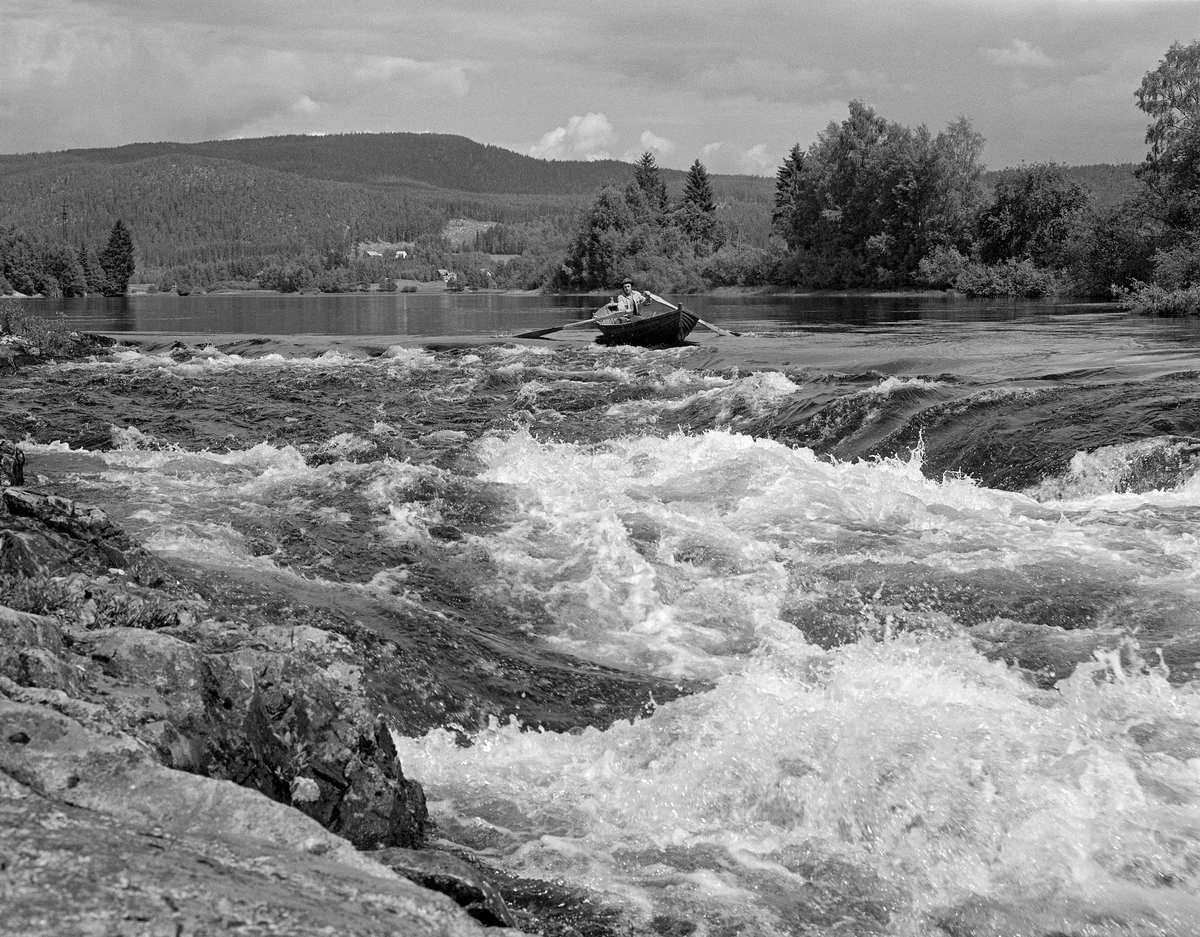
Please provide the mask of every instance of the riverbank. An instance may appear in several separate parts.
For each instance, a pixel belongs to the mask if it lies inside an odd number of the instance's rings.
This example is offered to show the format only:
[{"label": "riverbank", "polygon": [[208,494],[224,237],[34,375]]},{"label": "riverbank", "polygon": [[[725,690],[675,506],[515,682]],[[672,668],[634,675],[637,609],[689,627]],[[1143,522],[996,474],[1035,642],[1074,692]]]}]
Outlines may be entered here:
[{"label": "riverbank", "polygon": [[[684,301],[690,296],[717,297],[849,297],[882,298],[905,297],[955,297],[967,295],[952,290],[920,289],[888,290],[803,290],[782,286],[759,285],[755,286],[721,286],[686,294],[662,294],[675,296]],[[448,290],[440,281],[397,281],[396,291],[384,291],[377,288],[356,292],[378,295],[400,294],[405,295],[489,295],[512,296],[565,295],[594,296],[599,300],[611,298],[620,288],[565,294],[540,290],[499,289]],[[127,296],[175,296],[185,299],[192,295],[275,296],[309,296],[354,295],[354,293],[324,293],[314,290],[286,293],[277,290],[220,288],[204,291],[198,290],[182,295],[171,292],[160,292],[150,284],[131,284]],[[0,295],[0,300],[44,299],[39,295],[12,294]]]}]

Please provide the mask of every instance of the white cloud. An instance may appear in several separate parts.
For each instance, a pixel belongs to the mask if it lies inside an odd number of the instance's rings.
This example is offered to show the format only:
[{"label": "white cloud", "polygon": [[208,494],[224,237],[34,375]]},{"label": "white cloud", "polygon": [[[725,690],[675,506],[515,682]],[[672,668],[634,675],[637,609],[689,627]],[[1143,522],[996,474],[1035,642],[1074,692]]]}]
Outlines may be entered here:
[{"label": "white cloud", "polygon": [[1019,39],[1015,39],[1010,46],[1000,49],[985,48],[980,50],[992,62],[1005,67],[1022,68],[1036,68],[1041,69],[1054,67],[1054,62],[1041,49],[1029,42]]},{"label": "white cloud", "polygon": [[592,160],[609,158],[608,147],[616,138],[612,125],[604,114],[590,112],[583,116],[572,116],[566,124],[544,134],[538,142],[530,148],[529,153],[536,158],[553,159],[579,159]]},{"label": "white cloud", "polygon": [[753,174],[762,175],[773,174],[776,168],[777,160],[769,155],[767,145],[762,142],[749,148],[741,154],[741,160],[743,171]]},{"label": "white cloud", "polygon": [[706,159],[710,159],[720,149],[722,145],[719,141],[715,143],[709,143],[704,145],[701,150],[702,156]]},{"label": "white cloud", "polygon": [[649,130],[644,130],[640,136],[639,141],[639,146],[627,150],[623,157],[624,161],[635,162],[645,151],[653,151],[664,157],[668,156],[677,149],[677,144],[673,141],[655,134]]},{"label": "white cloud", "polygon": [[664,155],[668,155],[674,151],[677,147],[676,143],[664,137],[659,136],[646,129],[640,136],[640,142],[643,148],[657,151]]}]

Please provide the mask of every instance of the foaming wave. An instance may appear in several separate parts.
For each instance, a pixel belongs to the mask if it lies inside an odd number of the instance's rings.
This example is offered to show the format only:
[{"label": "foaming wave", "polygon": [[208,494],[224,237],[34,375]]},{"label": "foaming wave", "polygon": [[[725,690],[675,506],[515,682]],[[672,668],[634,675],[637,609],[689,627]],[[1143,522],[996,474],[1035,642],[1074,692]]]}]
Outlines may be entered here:
[{"label": "foaming wave", "polygon": [[[486,851],[486,858],[517,874],[585,883],[644,926],[658,915],[726,922],[761,933],[800,932],[836,921],[854,932],[993,935],[1062,933],[1182,935],[1200,913],[1200,761],[1200,697],[1172,691],[1157,674],[1132,676],[1101,660],[1052,692],[1035,691],[1004,665],[985,662],[962,641],[904,639],[856,644],[827,653],[783,639],[725,676],[714,690],[661,706],[646,719],[573,735],[523,732],[517,724],[495,725],[464,750],[449,731],[396,742],[406,771],[423,781],[440,824],[455,840]],[[826,885],[823,910],[812,905],[821,885]]]},{"label": "foaming wave", "polygon": [[1112,446],[1105,446],[1089,452],[1076,452],[1065,473],[1045,479],[1025,492],[1038,500],[1074,500],[1108,494],[1141,493],[1157,490],[1168,491],[1189,483],[1196,475],[1200,442],[1174,437],[1160,437]]},{"label": "foaming wave", "polygon": [[388,348],[383,352],[383,357],[396,364],[411,369],[426,369],[434,367],[436,363],[436,357],[425,348],[396,345]]},{"label": "foaming wave", "polygon": [[350,432],[344,432],[336,435],[319,446],[318,451],[323,454],[348,458],[365,453],[373,453],[377,451],[377,447],[375,443],[361,438]]},{"label": "foaming wave", "polygon": [[208,345],[197,349],[188,349],[177,354],[155,351],[149,352],[127,347],[118,348],[103,358],[94,357],[84,362],[71,362],[57,366],[63,369],[113,370],[133,373],[150,370],[157,370],[183,378],[195,378],[218,375],[238,369],[246,368],[258,370],[287,369],[307,370],[332,367],[347,368],[367,366],[371,364],[368,360],[331,349],[315,356],[286,356],[276,352],[251,356],[223,352],[215,346]]},{"label": "foaming wave", "polygon": [[902,378],[894,376],[889,376],[872,387],[865,389],[861,393],[881,395],[888,395],[898,391],[919,390],[925,390],[933,388],[947,386],[948,382],[921,378]]},{"label": "foaming wave", "polygon": [[178,445],[160,439],[154,435],[145,433],[135,427],[122,427],[113,426],[110,431],[114,448],[126,450],[165,450],[178,452],[183,451]]},{"label": "foaming wave", "polygon": [[[317,501],[343,491],[349,481],[369,475],[375,469],[343,461],[317,466],[310,465],[298,448],[261,443],[247,449],[227,452],[189,452],[171,448],[129,448],[82,454],[57,446],[44,448],[51,458],[65,459],[64,468],[86,455],[89,472],[78,480],[95,491],[115,490],[113,501],[126,507],[129,531],[145,538],[148,549],[205,564],[230,565],[258,564],[268,569],[272,562],[255,551],[261,548],[245,531],[259,524],[277,523],[279,517],[300,519],[312,527],[341,523],[350,515],[337,506]],[[340,441],[344,447],[354,447],[353,437]]]},{"label": "foaming wave", "polygon": [[977,488],[967,479],[934,482],[922,476],[919,452],[911,459],[839,464],[818,460],[811,451],[715,430],[698,437],[636,437],[592,447],[540,442],[523,431],[482,441],[476,452],[487,467],[479,480],[509,485],[528,520],[485,539],[506,588],[537,597],[552,614],[558,630],[544,635],[581,656],[616,666],[646,668],[662,676],[706,679],[732,665],[775,629],[792,627],[781,620],[780,609],[792,591],[789,568],[827,554],[847,527],[879,531],[879,552],[901,550],[913,557],[961,564],[960,542],[978,540],[980,518],[1001,519],[1010,512],[1014,497]]},{"label": "foaming wave", "polygon": [[743,377],[702,376],[676,370],[660,381],[664,390],[671,392],[671,397],[645,399],[620,403],[610,408],[610,415],[622,416],[642,422],[650,418],[661,418],[695,428],[733,425],[774,412],[787,400],[803,390],[785,375],[772,371],[757,372]]}]

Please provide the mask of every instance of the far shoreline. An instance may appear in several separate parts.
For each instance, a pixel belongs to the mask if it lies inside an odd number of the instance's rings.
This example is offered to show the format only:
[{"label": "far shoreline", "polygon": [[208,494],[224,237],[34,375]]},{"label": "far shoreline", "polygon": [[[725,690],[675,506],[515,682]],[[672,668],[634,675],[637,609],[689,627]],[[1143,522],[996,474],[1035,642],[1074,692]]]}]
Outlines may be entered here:
[{"label": "far shoreline", "polygon": [[[290,292],[268,289],[244,289],[224,288],[205,291],[197,290],[182,294],[148,288],[150,284],[131,284],[129,291],[121,297],[84,296],[67,298],[125,298],[150,296],[171,297],[186,300],[191,296],[282,296],[309,297],[370,295],[425,295],[562,296],[611,297],[620,290],[562,291],[499,289],[448,290],[438,282],[406,282],[405,285],[416,285],[416,289],[381,290],[377,288],[339,292],[308,290]],[[882,290],[866,288],[834,290],[808,290],[769,285],[753,286],[723,286],[687,293],[662,292],[663,296],[686,297],[806,297],[915,298],[978,299],[991,301],[1010,299],[1028,301],[1028,297],[1006,296],[973,297],[952,289],[944,290],[924,288]],[[1105,303],[1113,300],[1073,294],[1055,294],[1037,298]],[[0,295],[0,301],[40,300],[65,298],[35,294],[31,295],[14,292]]]}]

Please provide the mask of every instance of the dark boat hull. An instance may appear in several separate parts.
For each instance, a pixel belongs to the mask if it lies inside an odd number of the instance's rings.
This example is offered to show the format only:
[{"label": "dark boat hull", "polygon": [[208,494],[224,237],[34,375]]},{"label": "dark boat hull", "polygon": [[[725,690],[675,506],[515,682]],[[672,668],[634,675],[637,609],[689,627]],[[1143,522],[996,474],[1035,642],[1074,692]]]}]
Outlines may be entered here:
[{"label": "dark boat hull", "polygon": [[634,318],[628,321],[611,323],[599,322],[598,326],[602,334],[595,341],[608,345],[629,345],[645,347],[677,345],[683,342],[699,321],[699,317],[681,307],[655,316]]}]

